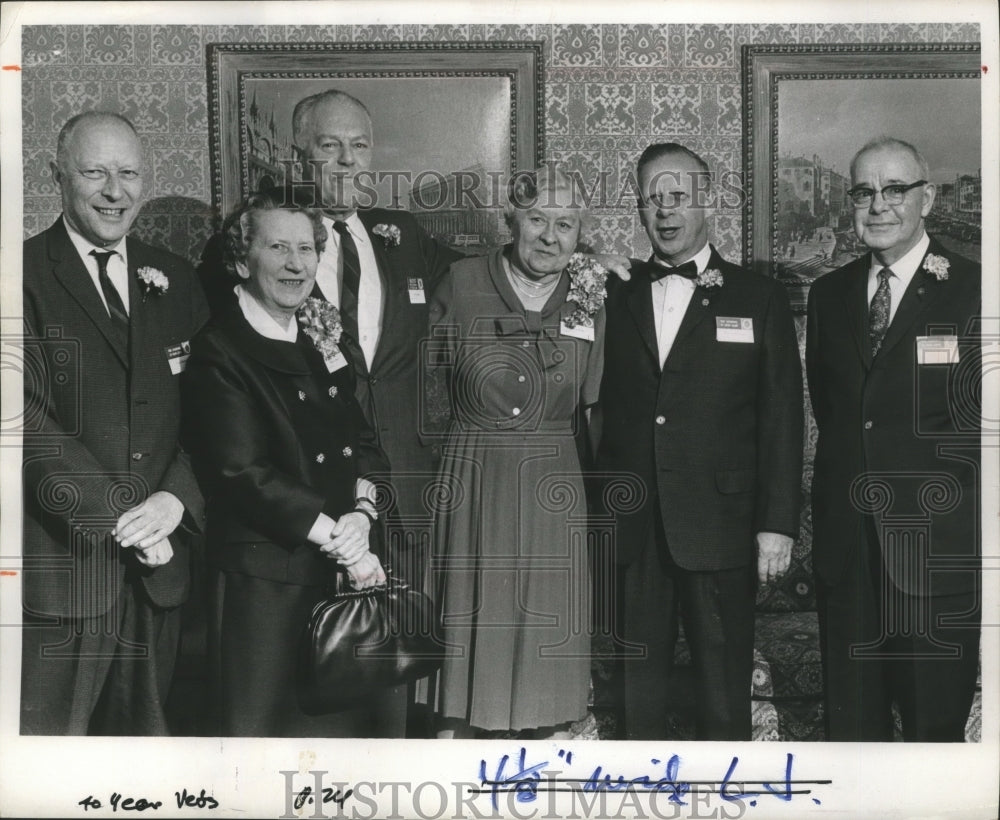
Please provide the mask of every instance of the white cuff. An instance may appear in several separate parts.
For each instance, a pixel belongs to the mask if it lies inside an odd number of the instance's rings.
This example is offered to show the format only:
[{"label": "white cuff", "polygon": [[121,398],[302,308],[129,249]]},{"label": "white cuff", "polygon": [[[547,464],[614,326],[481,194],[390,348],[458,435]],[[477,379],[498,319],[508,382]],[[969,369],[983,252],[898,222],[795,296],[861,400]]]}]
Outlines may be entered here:
[{"label": "white cuff", "polygon": [[307,537],[308,541],[317,545],[323,545],[330,541],[330,534],[336,522],[329,516],[321,512],[318,516]]},{"label": "white cuff", "polygon": [[377,496],[377,488],[372,482],[362,478],[357,478],[355,488],[355,500],[362,499],[368,500],[374,506],[376,506]]}]

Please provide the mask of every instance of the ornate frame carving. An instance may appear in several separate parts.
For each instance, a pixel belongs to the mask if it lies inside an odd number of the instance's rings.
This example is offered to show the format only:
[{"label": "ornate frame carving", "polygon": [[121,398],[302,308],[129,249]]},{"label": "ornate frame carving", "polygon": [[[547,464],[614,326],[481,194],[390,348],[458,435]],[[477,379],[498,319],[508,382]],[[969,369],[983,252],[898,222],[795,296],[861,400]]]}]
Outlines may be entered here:
[{"label": "ornate frame carving", "polygon": [[[790,80],[980,78],[980,45],[976,43],[896,43],[892,44],[796,45],[743,45],[741,57],[744,112],[743,144],[746,202],[743,225],[744,264],[765,275],[772,276],[776,234],[778,175],[778,100],[782,82]],[[808,285],[790,284],[793,307],[803,311]]]},{"label": "ornate frame carving", "polygon": [[247,102],[244,85],[248,79],[377,78],[446,77],[507,77],[511,80],[510,141],[510,171],[537,167],[544,154],[544,63],[542,41],[500,43],[450,42],[284,43],[212,43],[207,46],[209,129],[211,153],[211,183],[214,208],[223,215],[233,208],[248,186]]}]

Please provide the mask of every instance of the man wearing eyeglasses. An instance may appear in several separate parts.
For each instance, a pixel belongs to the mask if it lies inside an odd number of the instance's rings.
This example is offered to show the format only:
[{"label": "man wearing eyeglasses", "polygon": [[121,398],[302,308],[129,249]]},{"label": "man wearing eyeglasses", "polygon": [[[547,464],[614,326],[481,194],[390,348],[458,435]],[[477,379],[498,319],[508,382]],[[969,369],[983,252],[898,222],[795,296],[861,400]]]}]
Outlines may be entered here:
[{"label": "man wearing eyeglasses", "polygon": [[923,224],[936,199],[926,162],[912,144],[885,137],[863,146],[851,163],[855,231],[870,253],[817,280],[808,297],[807,376],[818,432],[812,495],[814,550],[825,679],[827,738],[839,741],[887,741],[893,738],[892,705],[896,703],[906,741],[961,741],[975,690],[979,642],[980,352],[976,338],[981,307],[981,269],[927,235]]},{"label": "man wearing eyeglasses", "polygon": [[625,739],[668,739],[669,712],[678,702],[671,674],[679,626],[682,622],[696,677],[695,732],[698,740],[750,740],[755,584],[771,582],[786,571],[799,523],[803,418],[801,366],[792,315],[783,286],[725,261],[708,240],[714,187],[708,165],[698,154],[674,142],[648,146],[638,161],[639,215],[654,251],[649,261],[633,261],[631,281],[607,281],[605,363],[598,416],[604,421],[597,466],[606,482],[603,498],[612,502],[623,473],[642,482],[627,510],[615,510],[615,557],[621,568],[619,635],[641,652],[624,660]]},{"label": "man wearing eyeglasses", "polygon": [[23,243],[25,358],[23,438],[23,603],[20,733],[48,735],[167,735],[164,709],[180,639],[180,607],[190,592],[190,535],[201,530],[204,504],[187,455],[179,446],[179,375],[186,365],[189,341],[207,319],[208,307],[191,265],[174,254],[141,242],[129,232],[143,202],[144,180],[149,168],[133,124],[118,114],[90,110],[68,120],[59,133],[52,173],[61,198],[62,214],[52,226]]}]

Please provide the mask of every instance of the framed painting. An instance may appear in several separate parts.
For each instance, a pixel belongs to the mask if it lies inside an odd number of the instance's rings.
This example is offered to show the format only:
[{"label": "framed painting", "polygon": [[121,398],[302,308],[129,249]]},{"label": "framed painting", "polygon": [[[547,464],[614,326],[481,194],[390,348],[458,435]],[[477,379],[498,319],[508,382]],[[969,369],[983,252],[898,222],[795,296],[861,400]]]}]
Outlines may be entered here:
[{"label": "framed painting", "polygon": [[744,223],[744,263],[787,284],[793,309],[804,312],[809,284],[822,274],[841,266],[865,251],[853,232],[853,207],[849,198],[851,157],[870,140],[886,134],[913,143],[927,160],[937,194],[926,228],[953,251],[978,261],[981,254],[981,156],[980,45],[953,42],[901,44],[791,45],[745,45],[741,48],[744,89],[744,161],[747,202]]},{"label": "framed painting", "polygon": [[506,232],[500,205],[511,173],[536,167],[544,154],[544,78],[542,42],[528,41],[505,43],[437,42],[290,43],[215,43],[207,45],[208,93],[213,204],[221,216],[231,211],[247,192],[303,178],[292,134],[292,113],[298,100],[328,89],[339,89],[363,101],[373,122],[373,163],[366,179],[370,205],[410,210],[430,234],[469,253],[503,242]]}]

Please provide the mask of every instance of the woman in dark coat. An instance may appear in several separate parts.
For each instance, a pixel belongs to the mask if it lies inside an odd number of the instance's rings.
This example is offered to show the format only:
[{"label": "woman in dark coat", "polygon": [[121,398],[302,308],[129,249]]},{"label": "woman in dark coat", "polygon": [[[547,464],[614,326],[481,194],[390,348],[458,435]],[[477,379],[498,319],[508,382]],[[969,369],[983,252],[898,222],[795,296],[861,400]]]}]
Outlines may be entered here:
[{"label": "woman in dark coat", "polygon": [[334,307],[309,298],[327,233],[318,214],[307,209],[287,208],[263,195],[252,195],[226,222],[227,261],[240,280],[231,310],[213,319],[193,341],[183,383],[185,428],[196,471],[208,501],[207,551],[215,579],[209,638],[219,683],[221,734],[239,736],[403,736],[405,719],[405,687],[379,691],[358,708],[327,715],[306,715],[295,695],[295,657],[302,628],[339,568],[357,589],[385,582],[384,570],[370,543],[375,533],[374,487],[364,476],[387,473],[388,465],[354,397],[353,372],[339,349],[340,322]]}]

